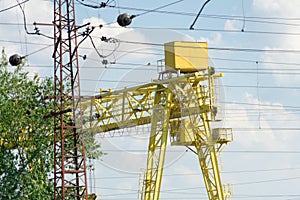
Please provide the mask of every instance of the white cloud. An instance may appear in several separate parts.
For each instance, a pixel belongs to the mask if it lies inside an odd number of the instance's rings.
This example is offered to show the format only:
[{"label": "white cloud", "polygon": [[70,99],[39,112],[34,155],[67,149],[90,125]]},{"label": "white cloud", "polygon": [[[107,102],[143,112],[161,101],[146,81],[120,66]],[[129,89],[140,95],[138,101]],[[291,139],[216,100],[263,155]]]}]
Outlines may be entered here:
[{"label": "white cloud", "polygon": [[255,10],[256,10],[263,13],[264,14],[277,14],[272,16],[277,17],[284,16],[286,17],[288,13],[288,17],[298,16],[299,15],[298,12],[297,12],[300,5],[300,1],[298,0],[288,0],[290,1],[282,0],[253,0],[253,2],[252,4]]},{"label": "white cloud", "polygon": [[295,141],[295,134],[283,134],[282,131],[278,131],[275,129],[285,129],[294,128],[299,126],[298,121],[300,121],[299,117],[295,115],[292,111],[286,110],[284,106],[279,103],[275,103],[260,101],[252,95],[246,92],[243,102],[246,104],[232,104],[226,107],[227,115],[226,127],[232,127],[234,132],[234,143],[236,143],[242,147],[248,149],[258,149],[260,150],[265,149],[272,150],[276,149],[278,150],[289,149],[290,145]]},{"label": "white cloud", "polygon": [[[49,1],[31,0],[22,5],[25,15],[23,16],[21,8],[17,6],[9,10],[0,13],[0,22],[9,24],[4,24],[0,25],[0,39],[1,37],[0,47],[3,47],[8,57],[14,54],[18,54],[22,56],[27,56],[26,59],[28,65],[35,65],[35,67],[29,67],[25,68],[30,72],[30,75],[37,73],[39,73],[42,77],[54,75],[51,69],[44,67],[42,68],[36,67],[40,65],[53,65],[53,60],[51,57],[53,49],[53,41],[40,35],[31,34],[27,34],[24,25],[24,19],[26,22],[26,28],[29,33],[35,33],[35,27],[39,30],[41,34],[44,34],[50,37],[53,37],[53,27],[51,24],[53,19],[53,12],[52,5],[54,4]],[[0,8],[7,8],[18,3],[17,1],[3,0],[0,3]],[[50,25],[37,25],[36,27],[32,24],[35,22],[38,23],[50,24]]]},{"label": "white cloud", "polygon": [[239,22],[236,20],[226,20],[224,26],[224,30],[228,31],[232,31],[241,30],[241,28]]},{"label": "white cloud", "polygon": [[[261,55],[261,59],[265,62],[258,65],[263,69],[272,70],[271,72],[273,77],[275,81],[273,83],[274,85],[281,86],[289,86],[296,85],[300,83],[299,77],[300,76],[293,74],[294,72],[298,73],[297,66],[292,63],[300,63],[300,60],[298,54],[288,54],[284,53],[280,54],[275,54],[265,53]],[[267,50],[279,50],[285,48],[285,49],[292,48],[291,46],[285,46],[281,48],[264,48]],[[285,64],[275,64],[278,63],[290,63],[293,65]]]},{"label": "white cloud", "polygon": [[[253,0],[253,7],[256,9],[260,10],[264,12],[272,12],[280,10],[282,5],[280,5],[280,1],[276,0]],[[287,2],[286,0],[285,2]]]},{"label": "white cloud", "polygon": [[[115,23],[108,25],[103,25],[107,23],[102,19],[96,18],[97,17],[92,17],[90,18],[86,18],[83,20],[83,24],[85,24],[90,23],[89,27],[96,27],[92,33],[91,34],[97,48],[101,48],[103,45],[102,51],[105,51],[105,49],[111,49],[114,47],[111,47],[106,43],[102,41],[101,40],[102,37],[111,38],[113,38],[122,33],[123,33],[133,30],[129,28],[125,28],[121,27]],[[84,54],[88,56],[94,52],[95,52],[95,49],[91,48],[92,47],[91,42],[88,38],[81,46],[84,50]],[[107,52],[105,53],[110,53],[112,52],[106,50]]]},{"label": "white cloud", "polygon": [[[296,76],[292,74],[288,75],[284,75],[281,73],[292,73],[294,72],[288,69],[294,69],[298,67],[295,65],[287,65],[283,64],[279,65],[270,63],[300,63],[300,59],[298,54],[294,53],[265,53],[261,55],[261,60],[268,62],[268,63],[260,65],[264,68],[273,69],[274,84],[281,85],[294,85],[300,83],[300,79]],[[253,7],[257,13],[256,15],[264,17],[288,18],[299,17],[299,11],[300,1],[296,0],[291,0],[287,1],[283,0],[253,0]],[[287,34],[283,34],[281,35],[270,35],[269,39],[274,38],[272,43],[269,44],[269,46],[265,46],[264,49],[269,50],[300,50],[300,37]],[[264,30],[276,30],[277,32],[294,33],[300,32],[300,27],[295,25],[278,25],[270,23],[265,25]],[[288,20],[283,21],[281,20],[270,20],[270,21],[286,23],[291,24],[296,24],[296,21]],[[279,72],[278,69],[282,69]]]},{"label": "white cloud", "polygon": [[[123,31],[118,35],[112,34],[108,31],[113,31],[121,28],[114,28],[108,27],[106,30],[93,33],[96,36],[94,41],[98,51],[103,55],[110,55],[106,57],[99,57],[94,49],[91,48],[91,43],[87,40],[85,44],[92,50],[90,54],[87,54],[87,59],[83,66],[84,69],[81,70],[82,85],[81,89],[86,90],[85,94],[89,94],[99,90],[99,88],[106,88],[119,89],[147,82],[151,82],[152,79],[158,78],[158,73],[156,69],[157,61],[164,58],[163,51],[164,46],[158,45],[148,45],[148,43],[161,44],[172,41],[188,41],[193,39],[183,34],[169,30],[135,30],[122,28]],[[102,36],[111,37],[115,38],[121,41],[120,43],[108,43],[100,41]],[[116,62],[116,64],[110,64],[106,65],[102,64],[103,59],[109,62]],[[111,82],[105,81],[99,81],[102,80],[112,80]],[[84,50],[83,54],[90,53],[85,51]],[[123,63],[133,63],[131,64],[122,64]],[[94,80],[94,82],[89,81],[90,80]]]},{"label": "white cloud", "polygon": [[200,37],[199,41],[202,42],[200,41],[204,41],[208,42],[208,45],[211,46],[215,45],[216,46],[221,44],[222,40],[222,34],[219,32],[215,32],[217,33],[213,33],[212,32],[211,37]]},{"label": "white cloud", "polygon": [[[0,13],[1,21],[11,23],[19,24],[21,25],[5,26],[0,26],[0,38],[10,41],[14,41],[21,42],[21,44],[16,44],[8,43],[4,44],[6,48],[8,54],[15,52],[26,54],[35,51],[45,46],[39,45],[30,45],[30,43],[45,44],[50,44],[53,42],[41,36],[33,35],[27,35],[24,28],[23,23],[26,18],[27,28],[28,32],[32,33],[35,32],[33,24],[34,22],[41,23],[49,23],[53,20],[53,16],[52,5],[50,1],[46,1],[32,0],[22,6],[25,13],[25,17],[24,18],[20,8],[16,7],[10,10]],[[41,33],[48,35],[51,37],[53,36],[52,26],[37,26]],[[11,1],[1,1],[1,7],[7,7],[12,5]],[[39,5],[37,10],[36,6],[37,3]],[[17,3],[15,1],[13,5]]]}]

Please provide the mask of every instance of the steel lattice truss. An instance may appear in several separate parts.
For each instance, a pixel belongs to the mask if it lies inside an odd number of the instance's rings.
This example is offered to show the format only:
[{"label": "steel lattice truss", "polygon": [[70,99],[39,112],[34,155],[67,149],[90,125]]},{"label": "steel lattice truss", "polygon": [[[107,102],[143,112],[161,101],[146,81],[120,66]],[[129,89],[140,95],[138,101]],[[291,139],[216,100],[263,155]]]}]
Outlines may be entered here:
[{"label": "steel lattice truss", "polygon": [[210,129],[210,122],[215,120],[216,111],[215,98],[215,85],[214,80],[223,74],[213,74],[208,70],[205,71],[187,74],[180,76],[147,84],[121,90],[101,92],[97,97],[83,101],[84,125],[84,131],[95,133],[105,132],[147,124],[151,124],[148,150],[147,169],[145,173],[142,189],[142,199],[147,200],[158,200],[160,192],[166,149],[168,135],[170,135],[172,141],[172,145],[179,145],[193,147],[198,157],[207,191],[208,196],[210,200],[222,200],[228,198],[228,194],[225,192],[221,181],[218,160],[218,154],[222,149],[223,146],[232,140],[232,134],[231,129]]},{"label": "steel lattice truss", "polygon": [[81,135],[82,131],[82,117],[79,78],[79,73],[77,47],[77,37],[75,19],[74,0],[54,0],[54,51],[53,55],[54,61],[54,80],[55,84],[54,105],[54,111],[50,114],[54,116],[55,127],[54,140],[54,160],[55,164],[54,171],[54,199],[60,200],[67,199],[87,199],[86,168],[83,144]]}]

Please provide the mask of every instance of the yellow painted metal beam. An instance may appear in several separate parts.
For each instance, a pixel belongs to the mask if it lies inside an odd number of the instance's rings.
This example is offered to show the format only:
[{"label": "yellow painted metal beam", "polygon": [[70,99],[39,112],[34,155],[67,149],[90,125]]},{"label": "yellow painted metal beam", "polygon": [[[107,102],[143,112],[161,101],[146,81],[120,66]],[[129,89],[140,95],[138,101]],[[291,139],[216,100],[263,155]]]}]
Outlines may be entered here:
[{"label": "yellow painted metal beam", "polygon": [[[174,142],[175,145],[187,145],[195,147],[206,187],[209,200],[225,200],[225,195],[221,180],[217,154],[230,139],[225,138],[218,135],[213,135],[210,126],[210,121],[215,120],[215,113],[214,108],[215,104],[215,87],[214,79],[223,76],[223,74],[214,74],[207,70],[206,73],[200,72],[192,73],[177,77],[165,80],[161,80],[151,83],[121,90],[104,92],[93,98],[83,102],[83,108],[85,124],[83,129],[86,131],[97,133],[132,127],[151,123],[151,126],[148,150],[147,167],[143,184],[143,190],[141,196],[143,200],[158,200],[160,192],[167,140],[169,131],[172,137],[178,134],[189,134],[184,137],[179,137],[178,141]],[[217,130],[214,134],[218,134]]]},{"label": "yellow painted metal beam", "polygon": [[[101,94],[91,99],[85,100],[83,101],[84,123],[85,121],[84,130],[92,131],[96,133],[103,132],[147,124],[151,122],[152,109],[154,105],[154,95],[158,88],[162,91],[167,90],[172,84],[177,83],[191,84],[192,85],[208,79],[208,77],[197,73],[194,73],[183,76],[174,78],[170,80],[164,80],[121,90],[108,92]],[[176,101],[171,109],[170,118],[173,119],[204,112],[209,112],[211,108],[211,105],[196,106],[192,106],[182,109],[180,102]],[[216,77],[220,75],[215,75]]]},{"label": "yellow painted metal beam", "polygon": [[171,91],[167,90],[163,92],[156,92],[155,99],[155,104],[153,108],[153,113],[151,123],[151,132],[149,142],[148,152],[147,167],[146,176],[144,182],[145,186],[144,195],[144,200],[158,200],[159,198],[162,179],[163,170],[165,157],[168,134],[170,115],[172,104],[172,95]]},{"label": "yellow painted metal beam", "polygon": [[[224,194],[223,187],[221,180],[218,160],[217,155],[215,148],[218,145],[211,132],[210,123],[209,123],[212,117],[209,116],[208,113],[199,113],[199,118],[201,118],[201,126],[194,125],[195,127],[199,127],[195,132],[195,147],[197,150],[198,157],[203,176],[209,200],[225,200]],[[199,106],[207,103],[212,104],[214,96],[213,91],[211,89],[212,85],[212,80],[209,80],[208,83],[210,87],[206,90],[203,86],[199,85],[195,88],[197,93],[198,99],[197,97]]]}]

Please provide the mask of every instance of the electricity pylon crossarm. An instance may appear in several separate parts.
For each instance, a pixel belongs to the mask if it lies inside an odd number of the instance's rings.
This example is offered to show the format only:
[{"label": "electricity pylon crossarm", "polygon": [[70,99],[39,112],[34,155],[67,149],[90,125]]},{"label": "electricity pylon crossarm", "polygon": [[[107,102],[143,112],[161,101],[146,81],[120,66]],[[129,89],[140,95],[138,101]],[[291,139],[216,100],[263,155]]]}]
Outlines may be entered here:
[{"label": "electricity pylon crossarm", "polygon": [[183,74],[163,80],[156,80],[150,83],[117,91],[103,90],[96,96],[83,102],[84,131],[98,133],[105,132],[147,124],[151,124],[149,139],[147,166],[144,177],[142,192],[140,196],[142,200],[159,200],[168,137],[169,135],[171,140],[171,145],[175,145],[186,146],[196,153],[199,161],[207,191],[209,200],[224,200],[226,196],[224,192],[221,180],[218,159],[218,155],[224,145],[232,140],[231,129],[211,129],[210,122],[215,120],[216,110],[214,102],[215,101],[214,84],[213,80],[222,76],[222,74],[215,74],[208,70],[201,70],[203,71]]}]

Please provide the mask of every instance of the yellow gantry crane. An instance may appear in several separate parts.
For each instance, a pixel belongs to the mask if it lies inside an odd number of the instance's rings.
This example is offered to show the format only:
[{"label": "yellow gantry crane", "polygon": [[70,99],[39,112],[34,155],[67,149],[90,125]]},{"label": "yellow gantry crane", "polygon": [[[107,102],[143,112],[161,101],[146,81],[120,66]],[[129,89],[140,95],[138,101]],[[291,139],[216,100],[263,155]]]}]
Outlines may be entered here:
[{"label": "yellow gantry crane", "polygon": [[147,124],[151,124],[149,140],[147,164],[147,169],[144,176],[140,198],[142,200],[159,200],[168,136],[171,138],[171,145],[183,146],[187,147],[197,154],[202,172],[209,200],[220,200],[229,199],[230,195],[230,191],[225,190],[221,181],[218,156],[225,145],[233,139],[231,128],[211,128],[211,122],[216,121],[216,115],[218,110],[216,105],[215,84],[215,79],[222,77],[224,74],[216,74],[214,68],[208,66],[208,60],[207,43],[201,42],[171,42],[165,44],[165,70],[161,72],[158,79],[154,80],[150,83],[115,91],[107,90],[101,90],[99,95],[83,102],[84,130],[88,132],[98,133],[105,132]]}]

